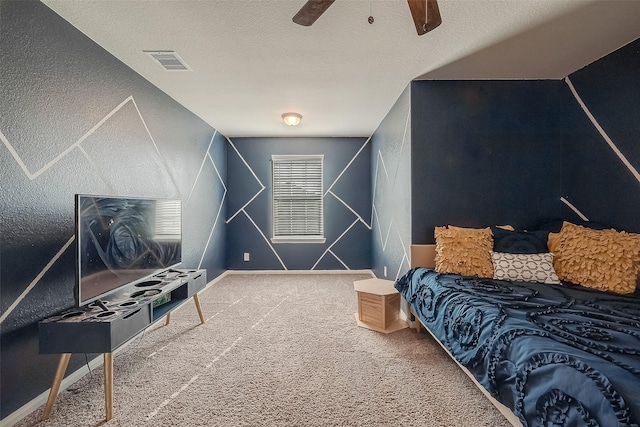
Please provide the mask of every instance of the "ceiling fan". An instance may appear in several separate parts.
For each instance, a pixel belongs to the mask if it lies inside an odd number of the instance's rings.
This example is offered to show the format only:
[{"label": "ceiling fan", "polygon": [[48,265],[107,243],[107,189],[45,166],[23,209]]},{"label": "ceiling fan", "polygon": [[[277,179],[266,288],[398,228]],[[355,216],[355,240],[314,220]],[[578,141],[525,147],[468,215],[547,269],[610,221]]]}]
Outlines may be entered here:
[{"label": "ceiling fan", "polygon": [[[439,26],[442,21],[438,7],[437,0],[407,0],[418,35],[423,35]],[[294,23],[305,26],[310,26],[333,4],[335,0],[308,0],[292,19]]]}]

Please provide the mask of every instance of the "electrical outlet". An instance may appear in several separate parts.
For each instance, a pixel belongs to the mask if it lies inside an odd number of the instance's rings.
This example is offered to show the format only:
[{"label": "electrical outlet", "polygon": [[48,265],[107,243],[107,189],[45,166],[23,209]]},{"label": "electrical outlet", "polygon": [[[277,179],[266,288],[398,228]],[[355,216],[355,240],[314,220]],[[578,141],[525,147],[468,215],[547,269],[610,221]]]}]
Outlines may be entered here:
[{"label": "electrical outlet", "polygon": [[244,258],[242,259],[246,262],[250,261],[250,253],[244,253]]},{"label": "electrical outlet", "polygon": [[384,266],[383,269],[383,273],[384,277],[387,277],[387,266]]}]

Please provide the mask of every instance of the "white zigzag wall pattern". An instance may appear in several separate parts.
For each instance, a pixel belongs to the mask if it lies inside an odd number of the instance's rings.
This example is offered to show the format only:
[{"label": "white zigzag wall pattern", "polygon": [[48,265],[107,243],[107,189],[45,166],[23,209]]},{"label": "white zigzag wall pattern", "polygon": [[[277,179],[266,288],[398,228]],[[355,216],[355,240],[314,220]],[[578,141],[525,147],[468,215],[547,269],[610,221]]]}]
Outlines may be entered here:
[{"label": "white zigzag wall pattern", "polygon": [[[576,100],[587,117],[610,148],[635,178],[640,183],[640,174],[634,166],[629,161],[626,156],[622,153],[591,112],[578,93],[568,76],[564,80]],[[564,197],[561,197],[561,201],[564,203],[584,221],[589,221],[589,219],[578,209]]]},{"label": "white zigzag wall pattern", "polygon": [[[116,195],[117,191],[112,186],[102,175],[95,162],[82,147],[82,143],[108,121],[111,117],[128,103],[132,103],[153,145],[161,160],[166,172],[173,183],[176,195],[181,194],[172,173],[160,151],[133,97],[129,96],[99,121],[76,141],[55,157],[48,162],[40,169],[35,172],[31,172],[16,150],[0,129],[0,139],[25,174],[31,181],[35,180],[46,171],[53,167],[76,148],[84,155],[110,190],[112,195]],[[16,299],[0,317],[0,324],[4,321],[37,284],[75,240],[75,236],[71,236],[69,239]],[[225,199],[227,190],[223,180],[209,152],[217,132],[215,131],[203,158],[199,172],[191,187],[185,206],[187,206],[207,159],[210,161],[224,189],[224,194],[219,203],[219,208],[201,258],[198,268],[200,268],[206,251],[209,245]]]},{"label": "white zigzag wall pattern", "polygon": [[285,271],[287,268],[280,256],[264,233],[247,212],[246,212],[245,208],[255,200],[266,188],[249,165],[233,143],[230,138],[226,138],[228,142],[242,161],[246,167],[251,173],[253,177],[260,186],[260,189],[237,211],[226,220],[227,224],[234,220],[234,219],[239,213],[243,213],[256,229],[280,263]]},{"label": "white zigzag wall pattern", "polygon": [[[355,216],[355,220],[330,244],[315,262],[310,270],[315,270],[318,265],[327,254],[333,256],[347,271],[351,268],[331,250],[359,221],[371,231],[372,226],[368,223],[349,205],[332,191],[333,188],[356,159],[370,142],[370,137],[365,142],[342,170],[332,183],[323,194],[323,199],[330,195],[333,197],[348,209]],[[267,245],[276,257],[284,270],[289,270],[289,269],[278,252],[267,237],[264,231],[258,226],[253,218],[249,214],[246,209],[266,188],[265,186],[239,151],[230,138],[227,138],[228,143],[259,185],[260,189],[240,208],[226,219],[227,224],[233,221],[239,213],[243,213],[255,228]]]},{"label": "white zigzag wall pattern", "polygon": [[570,202],[565,197],[561,197],[560,200],[566,205],[584,221],[589,221],[589,219],[579,210]]},{"label": "white zigzag wall pattern", "polygon": [[[384,276],[384,267],[388,268],[392,275],[387,274],[387,279],[396,280],[410,267],[409,245],[411,244],[411,223],[410,206],[402,206],[410,200],[411,185],[410,180],[410,160],[410,136],[411,110],[406,98],[404,104],[401,102],[393,108],[401,108],[398,113],[404,119],[402,128],[399,128],[400,120],[386,126],[399,126],[391,130],[394,135],[390,140],[380,140],[375,158],[372,212],[372,223],[376,231],[372,237],[378,241],[374,247],[374,270],[379,277]],[[401,167],[406,175],[400,178]],[[387,164],[391,164],[391,169],[387,168]]]},{"label": "white zigzag wall pattern", "polygon": [[208,236],[202,255],[198,264],[198,269],[202,268],[203,261],[207,250],[208,249],[221,213],[227,194],[227,188],[221,175],[210,152],[212,146],[217,133],[217,129],[211,138],[211,140],[207,149],[196,178],[193,184],[184,207],[188,207],[192,194],[199,179],[202,171],[207,161],[210,162],[215,172],[218,179],[224,190],[221,200],[219,202],[218,210],[214,221],[211,227],[211,230]]},{"label": "white zigzag wall pattern", "polygon": [[585,104],[577,92],[570,79],[566,76],[565,80],[576,100],[589,119],[612,150],[616,155],[629,170],[631,172],[638,182],[640,182],[640,174],[631,164],[621,151],[617,147],[598,122]]},{"label": "white zigzag wall pattern", "polygon": [[[38,321],[73,305],[75,243],[73,197],[74,193],[181,198],[183,202],[183,266],[207,268],[210,280],[224,269],[224,248],[225,224],[220,222],[227,200],[225,142],[215,129],[176,102],[38,1],[0,2],[2,21],[0,29],[0,161],[2,270],[0,288],[0,316],[2,368],[0,378],[0,418],[10,424],[39,405],[38,400],[49,387],[56,364],[55,357],[38,354]],[[71,357],[66,385],[76,380],[84,363],[83,356]],[[49,52],[56,52],[54,61]]]}]

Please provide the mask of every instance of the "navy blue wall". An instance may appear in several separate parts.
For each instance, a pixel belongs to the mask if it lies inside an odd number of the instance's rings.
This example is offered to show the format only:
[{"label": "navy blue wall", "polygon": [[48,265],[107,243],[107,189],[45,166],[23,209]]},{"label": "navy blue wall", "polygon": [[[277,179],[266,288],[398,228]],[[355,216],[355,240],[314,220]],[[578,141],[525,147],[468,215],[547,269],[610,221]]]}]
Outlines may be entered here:
[{"label": "navy blue wall", "polygon": [[[234,270],[320,270],[367,269],[371,267],[371,232],[370,228],[371,198],[370,174],[371,150],[368,140],[364,138],[235,138],[230,140],[227,149],[228,193],[227,224],[227,267]],[[324,211],[326,244],[272,244],[272,206],[271,155],[279,154],[324,154]],[[247,251],[250,255],[250,262],[244,262],[242,256]]]},{"label": "navy blue wall", "polygon": [[[573,85],[577,96],[571,94],[571,114],[567,116],[564,125],[568,143],[564,145],[563,164],[563,193],[581,213],[590,220],[635,232],[640,232],[640,176],[636,174],[640,166],[640,39],[570,75],[566,85],[569,92],[569,84]],[[588,110],[607,136],[600,133],[589,119],[584,108]],[[628,160],[629,168],[621,159],[615,150]],[[608,137],[613,147],[606,142]]]},{"label": "navy blue wall", "polygon": [[482,227],[498,224],[510,224],[517,228],[531,228],[544,219],[558,218],[563,210],[560,200],[562,180],[561,174],[563,133],[561,127],[567,106],[568,94],[562,81],[415,81],[411,83],[412,117],[412,243],[434,243],[434,227],[449,224],[470,227]]},{"label": "navy blue wall", "polygon": [[412,243],[433,243],[433,227],[446,224],[479,227],[495,224],[511,224],[518,228],[533,228],[542,221],[554,219],[580,220],[582,216],[592,221],[640,233],[640,173],[640,147],[637,142],[640,131],[640,82],[636,76],[640,66],[640,40],[637,40],[559,81],[415,81],[411,83],[412,163]]},{"label": "navy blue wall", "polygon": [[[369,142],[364,138],[241,138],[228,140],[91,41],[41,3],[30,1],[0,1],[0,141],[0,240],[2,255],[0,270],[0,419],[49,388],[58,357],[38,354],[37,321],[73,305],[74,261],[73,194],[83,193],[182,198],[184,207],[184,266],[207,268],[210,280],[226,269],[372,269],[381,278],[385,265],[392,280],[408,268],[409,243],[432,243],[435,225],[485,226],[504,222],[528,229],[544,218],[578,218],[560,199],[562,195],[590,219],[640,233],[640,183],[634,171],[640,166],[639,126],[640,98],[640,40],[570,75],[568,81],[418,81],[405,90]],[[326,244],[271,244],[271,203],[270,158],[272,154],[325,154],[325,208]],[[612,148],[587,116],[586,107],[610,139]],[[84,357],[73,356],[69,373],[84,364]],[[241,261],[244,251],[252,254],[249,262]],[[630,163],[626,166],[616,151]]]},{"label": "navy blue wall", "polygon": [[[372,136],[372,173],[373,193],[372,270],[377,277],[395,280],[410,268],[411,218],[411,95],[409,84]],[[385,266],[387,273],[385,277]]]},{"label": "navy blue wall", "polygon": [[[2,259],[0,274],[1,365],[0,374],[0,417],[4,418],[50,387],[58,360],[57,355],[38,355],[37,321],[74,305],[75,260],[74,251],[74,193],[182,198],[184,227],[183,266],[207,268],[209,280],[224,271],[225,138],[212,128],[120,62],[40,2],[28,1],[0,1],[0,141],[0,232]],[[84,355],[74,355],[67,372],[71,373],[85,363]]]}]

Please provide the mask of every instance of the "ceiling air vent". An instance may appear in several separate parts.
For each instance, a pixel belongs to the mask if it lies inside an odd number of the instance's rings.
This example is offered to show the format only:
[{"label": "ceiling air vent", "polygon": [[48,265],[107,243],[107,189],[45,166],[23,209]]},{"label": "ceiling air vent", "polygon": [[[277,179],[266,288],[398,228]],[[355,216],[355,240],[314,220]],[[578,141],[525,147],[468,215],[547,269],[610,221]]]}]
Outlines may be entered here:
[{"label": "ceiling air vent", "polygon": [[173,51],[143,51],[148,55],[158,64],[166,71],[191,71],[191,68]]}]

